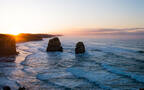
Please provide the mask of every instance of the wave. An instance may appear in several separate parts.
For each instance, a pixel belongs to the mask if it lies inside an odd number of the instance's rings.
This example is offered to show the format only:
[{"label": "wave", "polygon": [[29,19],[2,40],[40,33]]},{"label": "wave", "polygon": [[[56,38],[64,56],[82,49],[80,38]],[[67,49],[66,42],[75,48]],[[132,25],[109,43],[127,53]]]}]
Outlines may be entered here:
[{"label": "wave", "polygon": [[105,69],[113,73],[114,73],[122,75],[127,76],[133,79],[134,79],[139,82],[144,83],[144,75],[137,74],[130,72],[125,71],[124,69],[115,67],[105,64],[101,64]]},{"label": "wave", "polygon": [[89,46],[91,51],[103,52],[108,53],[109,52],[113,52],[117,53],[120,52],[124,52],[137,53],[144,53],[144,51],[140,49],[136,48],[130,48],[122,47],[108,46],[107,45],[101,46],[97,45],[96,47]]},{"label": "wave", "polygon": [[134,54],[137,56],[132,55],[122,54],[118,54],[110,52],[110,54],[109,52],[106,56],[105,54],[104,57],[107,57],[105,58],[110,57],[112,58],[113,57],[125,59],[128,61],[128,59],[131,63],[133,61],[137,62],[144,63],[143,57],[139,56],[138,58],[138,55]]},{"label": "wave", "polygon": [[70,74],[64,73],[47,73],[43,74],[37,74],[36,78],[37,76],[37,79],[41,80],[46,81],[50,79],[57,78],[61,78],[65,77],[66,79],[66,77],[70,78],[71,77]]},{"label": "wave", "polygon": [[61,72],[57,73],[41,73],[36,75],[36,78],[47,83],[49,83],[55,86],[57,86],[65,88],[65,90],[69,88],[71,90],[70,88],[75,88],[81,85],[85,84],[86,83],[82,81],[78,81],[70,74],[72,73],[68,73]]},{"label": "wave", "polygon": [[[102,82],[105,82],[99,79],[98,77],[102,75],[96,74],[91,72],[89,72],[79,68],[73,67],[73,68],[72,67],[67,69],[66,71],[71,72],[75,76],[79,78],[84,78],[87,79],[88,81],[95,83],[96,85],[98,85],[99,87],[105,89],[105,90],[110,90],[111,88],[110,86],[106,86]],[[102,81],[102,82],[101,82]]]}]

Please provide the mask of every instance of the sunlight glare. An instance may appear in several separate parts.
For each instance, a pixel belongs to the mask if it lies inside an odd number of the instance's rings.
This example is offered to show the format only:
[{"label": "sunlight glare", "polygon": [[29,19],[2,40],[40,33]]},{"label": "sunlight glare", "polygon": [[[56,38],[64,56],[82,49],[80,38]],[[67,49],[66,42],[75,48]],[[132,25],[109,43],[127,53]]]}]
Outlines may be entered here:
[{"label": "sunlight glare", "polygon": [[14,28],[10,28],[8,32],[8,34],[17,35],[21,33],[22,33],[23,30],[21,28],[17,27],[12,27]]}]

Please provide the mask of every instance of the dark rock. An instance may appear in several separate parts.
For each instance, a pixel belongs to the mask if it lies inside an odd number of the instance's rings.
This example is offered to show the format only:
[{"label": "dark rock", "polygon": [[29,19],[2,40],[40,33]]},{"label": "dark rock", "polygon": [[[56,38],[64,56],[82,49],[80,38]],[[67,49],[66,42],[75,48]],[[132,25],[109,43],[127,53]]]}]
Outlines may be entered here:
[{"label": "dark rock", "polygon": [[25,87],[19,87],[19,89],[17,90],[26,90]]},{"label": "dark rock", "polygon": [[76,44],[75,53],[77,54],[86,52],[85,51],[85,47],[83,43],[84,42],[79,42]]},{"label": "dark rock", "polygon": [[13,36],[9,35],[0,34],[0,56],[4,56],[15,55],[17,54],[16,49],[16,45],[15,38]]},{"label": "dark rock", "polygon": [[144,53],[144,51],[137,51],[140,53]]},{"label": "dark rock", "polygon": [[66,88],[63,90],[73,90],[70,88]]},{"label": "dark rock", "polygon": [[4,86],[3,89],[4,90],[10,90],[12,89],[8,86]]},{"label": "dark rock", "polygon": [[55,38],[50,39],[48,45],[47,49],[48,53],[50,50],[50,52],[57,51],[61,51],[62,53],[63,49],[61,45],[61,43],[59,39],[60,38],[55,37]]}]

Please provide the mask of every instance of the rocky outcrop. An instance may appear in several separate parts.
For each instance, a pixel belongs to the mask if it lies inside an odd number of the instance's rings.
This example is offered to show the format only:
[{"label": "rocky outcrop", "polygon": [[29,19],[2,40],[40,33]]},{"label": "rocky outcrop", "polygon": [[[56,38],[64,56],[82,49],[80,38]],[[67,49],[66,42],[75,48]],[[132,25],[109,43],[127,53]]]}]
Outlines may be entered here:
[{"label": "rocky outcrop", "polygon": [[0,34],[0,56],[6,56],[13,55],[17,54],[16,49],[16,45],[15,38],[13,36],[9,35]]},{"label": "rocky outcrop", "polygon": [[63,49],[61,45],[61,43],[59,39],[60,38],[55,37],[55,38],[50,39],[48,44],[47,51],[50,52],[48,51],[52,52],[57,51],[61,51],[62,53]]},{"label": "rocky outcrop", "polygon": [[[5,86],[4,85],[3,90],[11,90],[10,86]],[[18,90],[26,90],[26,88],[24,87],[19,87]]]},{"label": "rocky outcrop", "polygon": [[144,53],[144,51],[137,51],[140,53]]},{"label": "rocky outcrop", "polygon": [[12,89],[8,86],[4,86],[3,89],[4,90],[10,90]]},{"label": "rocky outcrop", "polygon": [[76,44],[75,53],[77,54],[86,52],[85,51],[85,47],[83,43],[84,42],[79,42]]}]

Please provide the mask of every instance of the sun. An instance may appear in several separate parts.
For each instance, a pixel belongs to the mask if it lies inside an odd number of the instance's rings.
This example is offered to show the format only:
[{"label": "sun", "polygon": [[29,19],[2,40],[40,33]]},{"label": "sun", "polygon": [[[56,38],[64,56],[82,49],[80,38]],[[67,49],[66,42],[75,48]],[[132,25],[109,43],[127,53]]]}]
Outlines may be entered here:
[{"label": "sun", "polygon": [[9,29],[8,34],[16,35],[20,34],[23,30],[17,27]]},{"label": "sun", "polygon": [[18,32],[11,32],[8,34],[17,35],[21,33]]}]

